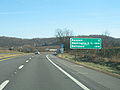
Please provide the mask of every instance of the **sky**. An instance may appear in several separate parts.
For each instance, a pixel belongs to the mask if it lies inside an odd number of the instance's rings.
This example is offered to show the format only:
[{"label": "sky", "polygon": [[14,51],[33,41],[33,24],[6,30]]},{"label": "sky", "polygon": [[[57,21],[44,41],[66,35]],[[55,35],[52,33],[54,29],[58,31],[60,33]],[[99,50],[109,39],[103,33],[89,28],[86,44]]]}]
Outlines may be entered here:
[{"label": "sky", "polygon": [[73,31],[74,35],[93,35],[98,34],[100,35],[107,31],[111,34],[109,35],[116,38],[120,38],[120,0],[0,0],[0,36],[5,36],[23,38],[45,38],[54,37],[55,35],[56,29],[58,29],[58,28],[62,29],[66,28],[72,31]]}]

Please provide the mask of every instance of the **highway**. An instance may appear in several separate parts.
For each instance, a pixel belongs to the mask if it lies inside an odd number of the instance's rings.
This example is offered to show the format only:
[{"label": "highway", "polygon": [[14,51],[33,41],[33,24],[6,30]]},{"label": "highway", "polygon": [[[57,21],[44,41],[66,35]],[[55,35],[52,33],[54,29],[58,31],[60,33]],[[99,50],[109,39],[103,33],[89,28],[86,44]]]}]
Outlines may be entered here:
[{"label": "highway", "polygon": [[120,90],[120,79],[116,78],[100,72],[92,70],[82,66],[78,65],[75,64],[59,58],[51,54],[47,53],[43,53],[39,55],[35,55],[33,54],[24,56],[20,56],[6,60],[0,61],[0,90]]}]

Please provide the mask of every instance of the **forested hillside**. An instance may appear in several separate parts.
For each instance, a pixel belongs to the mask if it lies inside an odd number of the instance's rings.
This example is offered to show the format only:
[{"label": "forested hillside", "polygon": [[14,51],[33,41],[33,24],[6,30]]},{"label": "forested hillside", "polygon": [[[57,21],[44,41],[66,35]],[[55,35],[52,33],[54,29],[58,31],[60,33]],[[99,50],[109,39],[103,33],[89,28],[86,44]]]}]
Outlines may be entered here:
[{"label": "forested hillside", "polygon": [[64,43],[65,49],[65,50],[69,50],[69,38],[73,37],[86,38],[101,38],[102,40],[102,44],[103,48],[107,48],[120,47],[120,38],[116,38],[108,36],[102,35],[93,35],[85,36],[81,35],[79,36],[72,36],[66,37],[68,36],[60,37],[55,38],[57,37],[49,38],[41,38],[25,39],[12,37],[8,37],[2,36],[0,38],[0,48],[8,48],[15,47],[13,48],[22,47],[28,45],[31,47],[35,47],[48,46],[58,45],[62,43]]},{"label": "forested hillside", "polygon": [[56,38],[38,38],[28,39],[24,39],[12,37],[7,37],[3,36],[1,37],[0,38],[0,47],[5,47],[9,48],[10,47],[17,47],[27,45],[34,46],[35,47],[44,46],[56,44],[57,42]]}]

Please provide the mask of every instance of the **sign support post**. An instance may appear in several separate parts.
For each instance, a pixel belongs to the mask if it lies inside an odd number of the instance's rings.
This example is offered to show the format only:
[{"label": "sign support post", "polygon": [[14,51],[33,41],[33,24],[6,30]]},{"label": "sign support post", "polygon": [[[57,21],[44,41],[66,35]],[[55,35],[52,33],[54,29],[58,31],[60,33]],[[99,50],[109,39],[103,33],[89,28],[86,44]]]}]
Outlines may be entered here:
[{"label": "sign support post", "polygon": [[75,55],[75,62],[77,59],[78,49],[85,50],[87,50],[87,53],[89,49],[90,50],[95,49],[96,51],[96,52],[100,49],[102,48],[102,44],[101,46],[102,42],[101,38],[70,38],[70,49],[76,49],[75,52],[76,50]]}]

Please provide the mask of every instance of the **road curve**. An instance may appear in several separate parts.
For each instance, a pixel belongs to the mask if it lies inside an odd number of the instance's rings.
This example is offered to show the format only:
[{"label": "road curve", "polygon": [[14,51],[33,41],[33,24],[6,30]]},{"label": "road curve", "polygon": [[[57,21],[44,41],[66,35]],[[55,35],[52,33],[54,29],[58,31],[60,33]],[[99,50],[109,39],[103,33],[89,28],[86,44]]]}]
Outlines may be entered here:
[{"label": "road curve", "polygon": [[[90,69],[85,68],[85,67],[74,64],[64,60],[60,59],[53,55],[47,55],[47,53],[39,55],[32,55],[22,56],[7,60],[8,61],[1,61],[0,64],[0,72],[3,72],[1,73],[0,74],[0,90],[120,90],[120,85],[119,87],[120,79],[115,78],[107,75],[100,72],[95,71]],[[103,82],[104,80],[109,80],[104,82]],[[94,75],[95,74],[97,75]],[[113,86],[110,86],[111,85]]]}]

